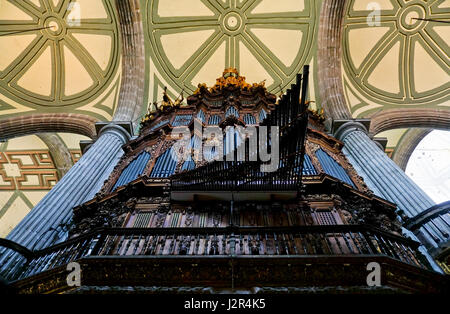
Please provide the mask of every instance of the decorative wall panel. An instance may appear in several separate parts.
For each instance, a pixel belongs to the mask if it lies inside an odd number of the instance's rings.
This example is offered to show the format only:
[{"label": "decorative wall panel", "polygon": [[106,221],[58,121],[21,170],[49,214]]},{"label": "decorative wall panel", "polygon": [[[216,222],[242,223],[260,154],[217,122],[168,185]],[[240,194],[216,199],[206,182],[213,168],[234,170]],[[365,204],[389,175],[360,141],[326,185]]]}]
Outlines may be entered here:
[{"label": "decorative wall panel", "polygon": [[[6,143],[0,143],[0,237],[5,237],[22,219],[47,193],[59,180],[58,170],[52,158],[52,153],[43,141],[33,135],[10,140]],[[60,137],[66,145],[74,163],[81,157],[81,153],[80,149],[76,147],[75,142],[87,138],[71,134],[61,134]]]}]

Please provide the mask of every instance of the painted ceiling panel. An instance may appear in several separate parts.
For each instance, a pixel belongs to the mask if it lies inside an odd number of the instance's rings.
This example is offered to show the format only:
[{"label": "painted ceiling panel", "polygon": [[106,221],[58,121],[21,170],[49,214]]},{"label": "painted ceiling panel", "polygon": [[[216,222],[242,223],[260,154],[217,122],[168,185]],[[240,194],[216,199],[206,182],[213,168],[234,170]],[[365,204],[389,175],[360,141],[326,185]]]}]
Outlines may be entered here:
[{"label": "painted ceiling panel", "polygon": [[31,209],[22,198],[15,195],[11,196],[8,200],[7,198],[7,192],[4,196],[5,198],[4,202],[8,204],[8,210],[5,210],[2,214],[0,220],[0,237],[5,238],[11,230],[28,214]]},{"label": "painted ceiling panel", "polygon": [[192,0],[188,1],[182,0],[160,0],[158,7],[158,15],[162,17],[185,16],[192,16],[192,12],[195,12],[196,16],[214,16],[214,12],[207,7],[201,0]]},{"label": "painted ceiling panel", "polygon": [[27,92],[33,93],[37,95],[36,97],[42,96],[48,99],[52,94],[52,90],[54,87],[54,74],[52,60],[52,48],[48,45],[32,60],[28,64],[26,70],[21,73],[17,76],[17,85],[23,89]]},{"label": "painted ceiling panel", "polygon": [[[303,35],[303,30],[287,29],[261,28],[254,27],[250,28],[250,30],[265,46],[268,49],[273,53],[275,58],[278,58],[287,68],[295,64],[294,62],[297,56],[301,54],[301,49],[300,51]],[[289,45],[285,45],[288,41]]]},{"label": "painted ceiling panel", "polygon": [[310,0],[283,0],[279,1],[255,0],[238,1],[234,0],[215,1],[205,0],[188,1],[156,0],[141,0],[141,7],[146,9],[143,17],[147,52],[147,74],[148,88],[146,103],[160,101],[162,87],[168,86],[169,95],[177,97],[182,90],[187,94],[193,93],[201,82],[212,86],[226,67],[236,67],[248,82],[260,82],[264,80],[269,91],[277,93],[287,88],[295,79],[296,74],[300,72],[303,65],[312,62],[315,51],[315,39],[321,2]]},{"label": "painted ceiling panel", "polygon": [[[178,32],[171,34],[167,34],[161,35],[161,38],[160,38],[163,50],[166,56],[175,70],[179,70],[188,60],[194,53],[201,49],[204,43],[213,35],[214,31],[213,29],[207,29],[205,30],[201,30]],[[187,42],[190,43],[183,48],[185,49],[173,49],[181,42]]]},{"label": "painted ceiling panel", "polygon": [[[371,0],[361,0],[357,1],[354,1],[353,6],[353,10],[356,11],[360,11],[367,10],[367,7],[372,3],[373,5],[373,1]],[[390,0],[377,0],[377,4],[379,5],[382,10],[389,10],[393,9],[393,6]]]},{"label": "painted ceiling panel", "polygon": [[[207,84],[212,84],[209,86],[212,86],[216,79],[215,73],[222,71],[225,67],[226,45],[225,41],[222,42],[213,53],[209,58],[210,59],[205,60],[204,66],[197,72],[195,77],[190,81],[196,82],[194,81],[203,82]],[[162,95],[159,92],[158,95]]]},{"label": "painted ceiling panel", "polygon": [[52,3],[54,7],[58,7],[61,1],[62,0],[52,0]]},{"label": "painted ceiling panel", "polygon": [[9,66],[10,66],[13,61],[23,53],[26,48],[30,45],[33,40],[37,38],[37,34],[25,34],[23,35],[13,35],[0,37],[0,47],[3,47],[2,52],[2,56],[0,59],[0,71],[3,72]]},{"label": "painted ceiling panel", "polygon": [[349,30],[348,35],[348,40],[350,45],[349,50],[352,63],[355,69],[359,69],[363,61],[370,56],[369,54],[380,42],[390,29],[389,27],[374,27],[369,29],[365,28],[356,28]]},{"label": "painted ceiling panel", "polygon": [[97,34],[81,33],[71,32],[72,36],[74,36],[76,40],[80,42],[81,46],[86,49],[86,52],[90,54],[103,71],[106,71],[111,58],[112,50],[113,37],[109,34]]},{"label": "painted ceiling panel", "polygon": [[302,12],[305,8],[305,0],[280,0],[276,1],[270,0],[262,0],[258,5],[254,6],[254,9],[250,12],[253,14],[265,13],[284,12]]},{"label": "painted ceiling panel", "polygon": [[0,20],[7,21],[32,21],[33,19],[32,15],[25,11],[21,9],[12,3],[8,1],[2,1],[1,5],[0,6],[1,10],[0,11]]},{"label": "painted ceiling panel", "polygon": [[76,0],[76,1],[80,6],[81,19],[107,19],[111,18],[110,14],[106,8],[104,3],[102,1],[84,0]]},{"label": "painted ceiling panel", "polygon": [[120,40],[118,30],[118,19],[114,1],[104,0],[27,0],[20,1],[0,0],[0,50],[2,54],[0,61],[0,118],[25,112],[34,113],[55,112],[84,113],[101,120],[111,119],[116,103],[104,105],[105,92],[115,88],[120,82]]},{"label": "painted ceiling panel", "polygon": [[401,97],[400,92],[401,85],[400,72],[401,59],[400,48],[400,41],[395,42],[393,46],[389,48],[385,55],[381,58],[368,76],[366,83],[368,85],[372,88],[377,89],[386,93],[392,94],[392,97]]},{"label": "painted ceiling panel", "polygon": [[431,33],[435,32],[438,36],[432,36],[436,38],[436,40],[439,40],[439,37],[444,41],[443,44],[442,50],[449,56],[450,38],[450,33],[446,27],[444,26],[434,26],[428,31]]},{"label": "painted ceiling panel", "polygon": [[[448,44],[450,31],[450,2],[442,0],[419,1],[415,0],[408,1],[386,0],[376,2],[365,0],[351,0],[346,13],[343,40],[343,59],[342,63],[344,84],[347,102],[354,117],[365,117],[380,110],[402,106],[419,106],[434,107],[450,105],[450,49]],[[376,9],[380,9],[380,18],[378,26],[371,17],[377,14]],[[422,19],[431,19],[436,21],[426,21]]]},{"label": "painted ceiling panel", "polygon": [[88,70],[74,54],[72,50],[66,46],[64,46],[63,51],[63,56],[65,68],[66,69],[64,79],[64,96],[71,96],[76,94],[81,93],[86,90],[94,84],[92,77]]},{"label": "painted ceiling panel", "polygon": [[[163,86],[168,86],[171,95],[176,96],[184,89],[186,93],[194,91],[198,83],[212,83],[220,73],[219,68],[234,66],[250,81],[266,81],[269,90],[276,93],[287,88],[304,63],[313,65],[317,24],[321,1],[303,0],[223,0],[219,1],[199,0],[141,0],[147,53],[147,89],[145,101],[159,101]],[[116,106],[121,67],[117,18],[113,1],[103,0],[0,0],[0,49],[6,52],[0,61],[0,117],[28,112],[60,111],[87,113],[99,119],[110,119]],[[345,19],[343,65],[344,91],[354,116],[362,117],[384,108],[399,106],[449,106],[450,71],[449,33],[446,24],[414,20],[414,18],[433,18],[446,20],[450,19],[450,4],[448,0],[412,1],[382,0],[376,2],[381,10],[381,24],[371,28],[367,23],[367,17],[373,10],[373,0],[350,0]],[[427,71],[433,75],[421,75]],[[310,98],[318,98],[312,92]],[[4,34],[19,31],[24,33]],[[49,29],[34,30],[41,27]]]},{"label": "painted ceiling panel", "polygon": [[272,85],[276,79],[276,77],[271,76],[268,72],[264,66],[255,56],[251,50],[252,49],[241,41],[239,42],[240,56],[239,54],[241,60],[246,60],[242,64],[240,68],[243,73],[247,73],[246,76],[249,82],[260,82],[264,80],[268,86]]},{"label": "painted ceiling panel", "polygon": [[[429,91],[442,88],[444,85],[450,81],[450,71],[446,71],[445,68],[446,65],[432,58],[429,50],[424,47],[423,44],[417,41],[414,46],[414,55],[423,62],[415,62],[413,72],[414,89],[417,94],[423,94]],[[432,75],[422,75],[425,73],[432,73]],[[448,31],[450,32],[450,28]]]}]

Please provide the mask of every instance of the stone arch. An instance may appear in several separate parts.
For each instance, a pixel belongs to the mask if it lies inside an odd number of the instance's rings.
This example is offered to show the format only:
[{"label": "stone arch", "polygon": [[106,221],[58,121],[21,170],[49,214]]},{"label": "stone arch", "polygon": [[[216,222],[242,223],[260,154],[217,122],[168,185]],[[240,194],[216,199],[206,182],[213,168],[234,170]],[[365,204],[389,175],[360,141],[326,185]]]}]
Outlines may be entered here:
[{"label": "stone arch", "polygon": [[397,128],[429,128],[446,130],[450,130],[450,110],[426,108],[401,108],[397,109],[386,109],[371,116],[371,121],[370,132],[373,134],[377,134],[384,131]]},{"label": "stone arch", "polygon": [[61,179],[69,170],[74,164],[69,150],[63,140],[55,133],[40,133],[36,135],[48,146],[51,157],[56,167],[59,179]]},{"label": "stone arch", "polygon": [[96,138],[95,124],[98,120],[89,116],[81,114],[57,113],[39,113],[41,114],[36,114],[7,118],[0,121],[0,140],[4,140],[38,133],[59,132],[73,133],[83,135],[92,138]]},{"label": "stone arch", "polygon": [[397,145],[397,146],[392,157],[393,161],[404,171],[405,171],[409,160],[412,154],[416,148],[418,144],[422,141],[422,139],[430,133],[433,129],[425,128],[427,129],[419,128],[414,128],[407,131],[402,137]]}]

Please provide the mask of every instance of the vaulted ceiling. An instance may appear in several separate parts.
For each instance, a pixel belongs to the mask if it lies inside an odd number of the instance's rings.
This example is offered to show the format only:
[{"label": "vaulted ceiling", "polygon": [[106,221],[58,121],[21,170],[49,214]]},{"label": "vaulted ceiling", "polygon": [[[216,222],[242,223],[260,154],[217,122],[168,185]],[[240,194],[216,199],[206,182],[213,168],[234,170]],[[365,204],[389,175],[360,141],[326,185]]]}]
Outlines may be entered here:
[{"label": "vaulted ceiling", "polygon": [[[353,117],[369,117],[385,109],[400,108],[448,108],[450,104],[450,43],[448,23],[418,20],[414,18],[450,21],[450,0],[377,0],[378,8],[369,0],[348,0],[344,6],[342,1],[286,0],[126,0],[133,3],[139,17],[134,21],[141,24],[145,61],[143,103],[158,101],[165,85],[174,97],[184,90],[187,94],[194,91],[198,83],[212,84],[225,67],[237,67],[247,80],[257,82],[265,80],[269,90],[277,94],[288,87],[306,62],[312,66],[311,98],[321,107],[320,93],[317,83],[317,50],[321,13],[327,5],[342,4],[332,12],[343,17],[343,31],[340,47],[342,55],[340,84],[348,107]],[[121,45],[120,18],[124,3],[108,0],[0,0],[0,117],[59,112],[85,114],[99,120],[110,120],[118,103],[122,77],[129,69],[122,69],[121,54],[127,49]],[[380,25],[370,25],[367,18],[376,13],[375,9],[380,9]],[[323,23],[330,21],[322,18]]]},{"label": "vaulted ceiling", "polygon": [[235,67],[251,82],[265,81],[269,91],[278,93],[287,88],[301,70],[302,65],[311,62],[315,49],[315,38],[320,7],[319,3],[313,0],[249,1],[213,1],[193,0],[189,1],[177,0],[168,1],[157,0],[153,1],[143,1],[144,20],[148,58],[149,75],[148,80],[150,84],[148,96],[153,101],[158,100],[160,94],[157,90],[168,83],[176,94],[183,89],[187,92],[193,92],[199,83],[213,84],[224,68]]},{"label": "vaulted ceiling", "polygon": [[118,18],[113,2],[108,0],[77,0],[76,2],[68,0],[28,0],[14,1],[0,0],[0,50],[2,54],[0,58],[0,117],[4,116],[42,112],[53,112],[80,113],[90,115],[98,119],[111,119],[117,102],[121,76],[120,49],[120,37],[118,31]]},{"label": "vaulted ceiling", "polygon": [[[384,0],[378,1],[381,17],[378,26],[369,26],[366,19],[370,13],[367,9],[372,1],[366,0],[351,0],[345,14],[343,42],[343,69],[345,94],[353,116],[364,117],[384,109],[420,107],[433,108],[444,108],[450,106],[450,28],[448,23],[450,19],[450,1],[431,0],[427,1]],[[431,19],[437,21],[447,21],[448,24],[414,19]]]}]

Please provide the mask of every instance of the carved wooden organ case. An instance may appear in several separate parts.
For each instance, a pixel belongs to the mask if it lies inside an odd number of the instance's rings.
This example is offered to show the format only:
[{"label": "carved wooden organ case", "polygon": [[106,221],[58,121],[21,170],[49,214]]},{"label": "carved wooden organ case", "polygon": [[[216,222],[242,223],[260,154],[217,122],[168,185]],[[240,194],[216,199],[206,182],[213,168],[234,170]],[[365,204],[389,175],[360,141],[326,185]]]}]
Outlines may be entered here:
[{"label": "carved wooden organ case", "polygon": [[[283,102],[290,106],[299,106],[306,94],[300,88],[307,82],[305,77],[277,101],[277,97],[267,92],[263,83],[250,85],[233,69],[227,69],[211,89],[202,83],[195,93],[187,98],[187,105],[181,105],[164,94],[163,102],[151,109],[142,121],[139,136],[124,146],[125,153],[96,198],[74,209],[74,224],[71,234],[76,236],[100,227],[147,229],[142,235],[110,236],[99,254],[140,255],[225,255],[233,253],[239,255],[342,254],[363,254],[373,250],[381,251],[383,242],[366,238],[366,232],[352,231],[345,226],[359,226],[372,227],[395,236],[401,236],[401,228],[396,216],[394,205],[373,195],[341,151],[343,143],[325,133],[323,117],[307,109],[307,125],[302,157],[301,182],[297,187],[262,184],[241,190],[237,185],[214,189],[210,177],[225,181],[228,173],[238,177],[241,170],[209,167],[206,161],[174,161],[170,156],[174,141],[169,135],[173,127],[184,126],[190,128],[192,143],[204,141],[195,132],[194,124],[199,123],[202,127],[214,125],[224,129],[228,126],[262,125],[272,115],[276,116],[273,121],[284,115],[300,116],[301,112],[292,112],[292,107],[283,113],[276,112]],[[422,264],[413,254],[397,245],[388,248],[409,262],[418,265]],[[285,179],[272,177],[272,182]],[[184,185],[177,184],[180,180],[188,183]],[[194,181],[200,176],[201,182]],[[303,100],[305,112],[307,105]]]}]

